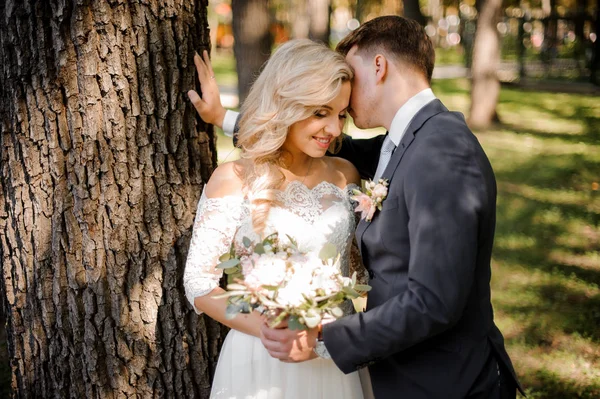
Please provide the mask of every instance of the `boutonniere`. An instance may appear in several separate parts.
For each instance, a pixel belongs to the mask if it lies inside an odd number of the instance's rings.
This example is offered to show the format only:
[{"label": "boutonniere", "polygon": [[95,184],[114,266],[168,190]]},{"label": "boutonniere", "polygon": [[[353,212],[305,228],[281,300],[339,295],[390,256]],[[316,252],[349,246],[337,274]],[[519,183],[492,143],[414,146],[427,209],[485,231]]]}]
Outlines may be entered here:
[{"label": "boutonniere", "polygon": [[365,183],[365,188],[363,192],[357,189],[353,189],[354,196],[350,197],[354,200],[358,202],[358,204],[355,209],[355,212],[361,212],[361,218],[369,222],[371,221],[376,209],[381,211],[383,202],[387,196],[388,192],[388,179],[379,179],[377,183],[376,183],[371,180]]}]

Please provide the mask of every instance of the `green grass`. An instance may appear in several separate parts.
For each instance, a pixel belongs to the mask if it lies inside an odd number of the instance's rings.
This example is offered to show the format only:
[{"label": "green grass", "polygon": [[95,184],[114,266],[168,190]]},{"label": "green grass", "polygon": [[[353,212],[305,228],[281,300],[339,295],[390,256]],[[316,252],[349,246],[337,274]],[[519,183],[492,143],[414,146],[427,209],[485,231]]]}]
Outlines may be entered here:
[{"label": "green grass", "polygon": [[463,47],[459,46],[447,48],[439,48],[439,47],[435,49],[436,57],[435,64],[436,66],[447,65],[463,65],[465,64]]},{"label": "green grass", "polygon": [[233,87],[237,87],[237,77],[235,59],[231,50],[214,50],[211,55],[211,63],[215,74],[218,78],[217,80],[219,85]]}]

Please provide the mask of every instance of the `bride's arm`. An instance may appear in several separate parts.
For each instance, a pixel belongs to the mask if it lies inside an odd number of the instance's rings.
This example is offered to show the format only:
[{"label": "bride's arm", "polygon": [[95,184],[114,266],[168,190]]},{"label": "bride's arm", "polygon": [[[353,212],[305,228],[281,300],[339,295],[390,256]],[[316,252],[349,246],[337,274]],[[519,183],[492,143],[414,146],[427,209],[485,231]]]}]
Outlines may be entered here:
[{"label": "bride's arm", "polygon": [[218,286],[223,271],[214,267],[219,263],[218,259],[224,253],[228,252],[236,231],[248,211],[241,193],[241,184],[235,174],[233,162],[221,166],[216,170],[206,186],[198,207],[184,275],[184,285],[187,297],[197,313],[205,313],[212,318],[229,327],[254,336],[259,336],[262,318],[257,311],[250,314],[240,314],[230,321],[226,319],[227,298],[215,299],[215,295],[223,294],[224,290]]},{"label": "bride's arm", "polygon": [[231,328],[256,337],[260,337],[260,326],[263,321],[262,317],[256,310],[249,314],[238,314],[235,318],[230,320],[226,319],[225,314],[227,303],[227,298],[214,299],[213,296],[221,294],[226,291],[221,288],[216,286],[209,294],[195,298],[194,303],[196,308],[199,309],[215,320]]}]

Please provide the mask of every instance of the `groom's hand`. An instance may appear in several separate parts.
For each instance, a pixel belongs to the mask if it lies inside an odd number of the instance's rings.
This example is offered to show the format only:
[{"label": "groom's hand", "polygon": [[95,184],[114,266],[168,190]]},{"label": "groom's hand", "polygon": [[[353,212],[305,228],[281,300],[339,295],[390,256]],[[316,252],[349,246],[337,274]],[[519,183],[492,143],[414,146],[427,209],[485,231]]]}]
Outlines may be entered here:
[{"label": "groom's hand", "polygon": [[316,358],[317,356],[313,350],[317,340],[317,328],[306,330],[291,330],[287,328],[270,328],[267,323],[263,323],[261,327],[261,341],[271,356],[285,362],[302,362]]},{"label": "groom's hand", "polygon": [[222,128],[226,111],[221,103],[219,90],[207,51],[205,49],[201,58],[197,53],[194,57],[194,61],[199,79],[202,96],[193,90],[188,91],[188,96],[201,118],[206,122]]}]

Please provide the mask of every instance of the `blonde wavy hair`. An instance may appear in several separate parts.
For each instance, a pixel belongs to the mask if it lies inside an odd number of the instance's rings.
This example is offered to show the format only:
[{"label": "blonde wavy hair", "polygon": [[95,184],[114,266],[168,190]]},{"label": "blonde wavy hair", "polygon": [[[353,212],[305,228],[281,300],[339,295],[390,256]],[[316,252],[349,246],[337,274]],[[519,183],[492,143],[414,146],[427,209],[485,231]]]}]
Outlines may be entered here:
[{"label": "blonde wavy hair", "polygon": [[[241,109],[242,116],[239,122],[238,145],[242,149],[241,158],[247,160],[240,172],[240,176],[251,204],[253,227],[259,234],[263,231],[270,208],[277,203],[275,190],[282,188],[285,178],[279,167],[284,166],[286,155],[282,148],[291,125],[309,118],[323,106],[337,97],[344,82],[350,81],[353,77],[353,73],[343,56],[323,45],[305,39],[287,41],[275,51],[254,83]],[[341,136],[331,144],[330,149],[340,148]]]}]

